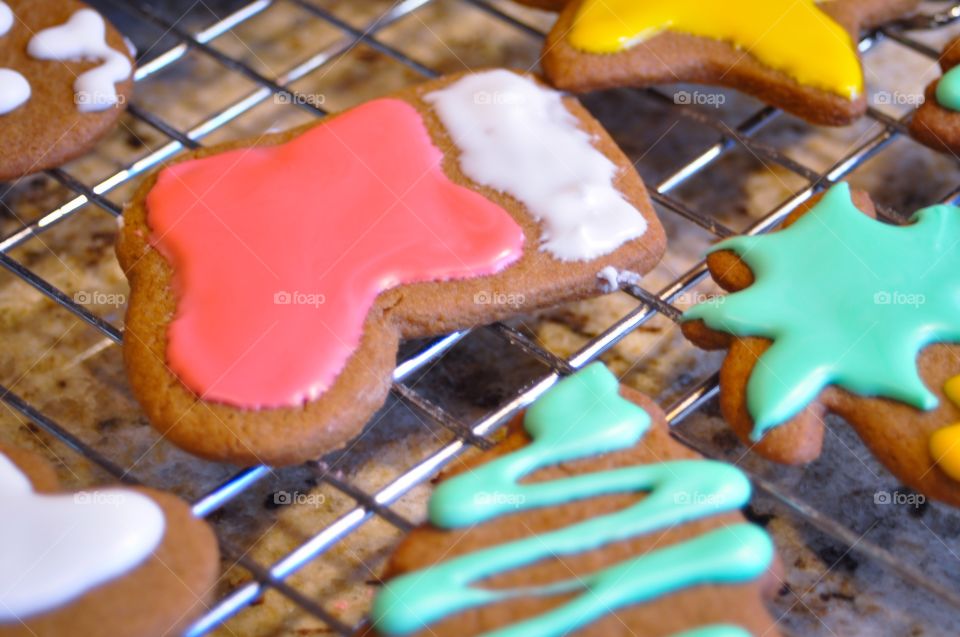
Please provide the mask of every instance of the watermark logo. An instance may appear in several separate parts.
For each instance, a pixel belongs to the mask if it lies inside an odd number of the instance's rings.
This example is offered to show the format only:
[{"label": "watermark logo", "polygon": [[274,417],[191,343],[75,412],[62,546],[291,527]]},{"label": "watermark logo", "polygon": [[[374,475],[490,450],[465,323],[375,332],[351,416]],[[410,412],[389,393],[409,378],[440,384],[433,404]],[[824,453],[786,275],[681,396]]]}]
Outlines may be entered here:
[{"label": "watermark logo", "polygon": [[315,94],[291,93],[275,93],[273,98],[275,104],[282,105],[287,105],[289,104],[302,106],[305,105],[319,107],[325,104],[325,95],[317,93]]},{"label": "watermark logo", "polygon": [[911,306],[916,308],[926,303],[926,298],[924,294],[916,293],[909,293],[898,291],[879,291],[874,294],[873,300],[875,305],[896,305]]},{"label": "watermark logo", "polygon": [[521,294],[507,294],[500,292],[482,291],[474,294],[474,303],[478,305],[504,305],[512,307],[522,307],[525,303],[525,295]]},{"label": "watermark logo", "polygon": [[688,506],[695,505],[693,506],[722,507],[728,503],[727,497],[722,494],[714,492],[684,491],[679,491],[673,494],[674,504]]},{"label": "watermark logo", "polygon": [[319,507],[325,503],[325,495],[322,494],[302,493],[295,491],[291,492],[282,490],[273,493],[273,504],[277,507],[295,505]]},{"label": "watermark logo", "polygon": [[494,491],[490,492],[482,491],[475,494],[473,500],[475,506],[494,506],[499,507],[510,506],[514,508],[518,508],[524,504],[526,500],[525,496],[519,493],[511,493]]},{"label": "watermark logo", "polygon": [[874,503],[877,505],[892,505],[911,506],[917,509],[926,503],[926,497],[922,494],[917,493],[894,491],[892,492],[881,490],[874,493]]},{"label": "watermark logo", "polygon": [[316,308],[326,303],[326,299],[325,295],[317,293],[311,293],[296,291],[278,291],[274,293],[273,300],[275,305],[310,306]]},{"label": "watermark logo", "polygon": [[681,90],[676,92],[673,97],[675,105],[689,105],[708,106],[718,108],[725,104],[726,100],[726,96],[719,93],[713,93],[694,90],[694,91]]},{"label": "watermark logo", "polygon": [[691,306],[703,303],[709,303],[715,305],[723,304],[727,300],[727,295],[715,293],[707,293],[695,291],[679,293],[674,300],[674,304],[682,306]]},{"label": "watermark logo", "polygon": [[81,111],[91,111],[113,106],[114,107],[119,107],[125,104],[127,100],[125,95],[110,92],[80,91],[74,94],[74,101]]},{"label": "watermark logo", "polygon": [[876,105],[898,105],[915,107],[921,105],[925,102],[925,97],[923,93],[913,93],[897,91],[888,91],[882,90],[877,92],[873,96],[873,103]]},{"label": "watermark logo", "polygon": [[523,95],[517,92],[503,91],[479,91],[474,94],[474,102],[479,105],[520,105],[525,103],[525,99]]},{"label": "watermark logo", "polygon": [[74,503],[80,506],[99,505],[108,505],[117,507],[121,506],[126,499],[126,495],[120,492],[114,491],[80,491],[73,495]]},{"label": "watermark logo", "polygon": [[95,305],[120,307],[126,303],[126,295],[118,293],[106,293],[98,291],[80,290],[75,293],[73,299],[75,303],[83,305]]}]

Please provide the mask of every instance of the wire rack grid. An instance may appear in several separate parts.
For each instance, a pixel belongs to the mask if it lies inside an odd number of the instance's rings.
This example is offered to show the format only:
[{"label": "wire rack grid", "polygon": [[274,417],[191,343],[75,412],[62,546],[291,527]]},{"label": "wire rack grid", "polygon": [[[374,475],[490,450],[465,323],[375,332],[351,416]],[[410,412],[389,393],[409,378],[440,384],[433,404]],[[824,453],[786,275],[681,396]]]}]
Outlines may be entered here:
[{"label": "wire rack grid", "polygon": [[[291,88],[291,84],[337,61],[361,44],[391,58],[419,76],[430,77],[437,73],[398,48],[378,39],[379,32],[430,4],[435,0],[402,0],[361,28],[308,0],[256,0],[199,32],[191,33],[148,2],[113,3],[118,10],[176,37],[178,43],[141,65],[135,74],[138,82],[175,67],[192,52],[212,58],[228,72],[241,75],[256,87],[187,130],[173,125],[138,100],[130,105],[129,114],[168,140],[154,151],[95,183],[88,183],[59,168],[47,172],[74,195],[68,200],[0,239],[0,265],[118,345],[122,342],[123,329],[102,318],[9,253],[90,207],[118,216],[123,204],[110,198],[111,193],[185,149],[197,148],[203,139],[269,99],[281,96],[313,117],[327,114],[322,106]],[[543,363],[550,371],[475,422],[464,422],[404,382],[455,348],[470,330],[435,339],[399,363],[393,375],[393,396],[454,434],[454,440],[425,457],[415,459],[404,473],[376,492],[368,492],[333,474],[321,474],[321,479],[356,502],[354,507],[280,560],[266,567],[256,563],[234,547],[223,546],[254,578],[220,598],[188,632],[191,637],[207,634],[255,601],[268,587],[278,591],[341,635],[351,635],[357,628],[340,621],[319,601],[310,599],[285,582],[290,575],[320,556],[375,516],[405,532],[413,525],[390,508],[409,490],[436,475],[447,463],[471,447],[489,448],[490,434],[563,377],[589,363],[659,314],[676,323],[680,312],[672,303],[706,276],[705,264],[700,260],[661,289],[652,292],[636,285],[621,286],[640,303],[567,359],[556,356],[519,329],[503,323],[474,329],[490,331],[501,343]],[[773,229],[786,215],[821,190],[851,174],[905,132],[909,114],[899,119],[870,107],[867,116],[880,124],[880,131],[863,140],[826,171],[813,170],[753,136],[781,114],[777,109],[763,106],[732,128],[705,110],[675,105],[673,98],[659,90],[645,90],[646,96],[675,110],[680,118],[713,131],[715,140],[670,175],[647,187],[660,209],[697,225],[717,239],[738,233],[671,196],[671,192],[737,148],[799,176],[806,183],[745,230],[752,235]],[[214,46],[218,39],[281,2],[291,3],[341,33],[339,41],[272,78]],[[849,548],[960,611],[960,593],[928,577],[921,570],[886,547],[873,542],[762,475],[750,473],[756,488],[784,505],[792,514]],[[0,398],[9,408],[126,483],[139,483],[136,477],[71,432],[70,425],[57,422],[2,385]],[[949,24],[960,15],[960,5],[944,5],[935,13],[867,34],[859,44],[864,55],[886,38],[934,60],[939,52],[907,35],[906,29],[928,29]],[[269,474],[265,466],[244,469],[192,503],[197,517],[209,517]],[[678,423],[717,394],[717,374],[708,375],[666,410],[672,423]],[[520,19],[500,6],[484,0],[458,0],[533,38],[543,38],[543,30]],[[674,435],[710,457],[711,450],[678,429]],[[902,222],[905,217],[892,209],[879,210],[891,222]],[[950,204],[960,200],[960,187],[941,198]]]}]

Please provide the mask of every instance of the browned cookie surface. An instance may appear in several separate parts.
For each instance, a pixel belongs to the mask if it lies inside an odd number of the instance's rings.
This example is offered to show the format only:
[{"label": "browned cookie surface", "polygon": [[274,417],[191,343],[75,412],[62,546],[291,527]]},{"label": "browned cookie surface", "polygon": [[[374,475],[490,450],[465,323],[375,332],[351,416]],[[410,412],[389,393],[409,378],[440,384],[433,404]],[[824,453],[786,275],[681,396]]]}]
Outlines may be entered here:
[{"label": "browned cookie surface", "polygon": [[[910,125],[911,135],[920,142],[936,150],[954,154],[960,153],[960,113],[938,104],[935,92],[940,80],[936,80],[928,85],[925,91],[924,102],[916,111]],[[941,69],[945,73],[960,63],[960,37],[947,44],[940,58]]]},{"label": "browned cookie surface", "polygon": [[[712,624],[740,625],[755,635],[778,636],[777,624],[764,607],[763,598],[779,588],[776,563],[761,581],[743,584],[695,586],[659,597],[651,602],[620,607],[572,634],[578,635],[663,637]],[[628,507],[644,496],[637,493],[606,496],[544,509],[522,510],[465,529],[443,530],[427,524],[416,529],[400,544],[387,565],[385,580],[505,542],[543,534]],[[592,551],[550,559],[504,573],[484,582],[485,587],[514,589],[582,577],[625,560],[693,538],[707,532],[744,521],[740,513],[729,513],[674,526],[665,531],[610,544]],[[672,439],[663,413],[648,397],[624,387],[621,393],[649,413],[653,422],[641,441],[632,448],[541,469],[524,479],[527,483],[562,479],[621,468],[701,457]],[[434,624],[417,635],[441,637],[480,635],[542,614],[571,600],[569,595],[552,597],[525,596],[458,613]],[[513,423],[508,437],[491,450],[462,461],[456,468],[440,477],[442,481],[506,455],[530,442],[519,417]],[[368,628],[360,634],[376,635],[375,628]]]},{"label": "browned cookie surface", "polygon": [[[890,399],[859,396],[837,387],[829,386],[797,416],[768,431],[757,443],[749,439],[755,425],[747,407],[747,384],[759,358],[773,344],[769,339],[754,337],[737,337],[711,329],[701,320],[683,324],[683,332],[693,342],[706,349],[729,349],[720,372],[720,405],[723,416],[744,443],[754,451],[774,461],[789,464],[800,464],[813,461],[820,455],[825,429],[824,417],[828,410],[845,418],[881,462],[905,484],[931,497],[955,505],[960,505],[960,486],[937,466],[930,454],[928,440],[933,432],[960,419],[960,409],[944,397],[943,386],[947,379],[960,373],[960,346],[944,344],[932,345],[923,350],[918,359],[919,374],[926,384],[941,400],[936,410],[922,411]],[[732,251],[721,251],[709,255],[707,262],[711,274],[720,286],[732,293],[750,286],[754,279],[749,267]],[[875,217],[875,209],[868,195],[861,191],[853,191],[853,202],[865,214]],[[820,198],[815,197],[788,217],[783,227],[788,226],[812,207]]]},{"label": "browned cookie surface", "polygon": [[[801,84],[783,72],[770,68],[751,55],[724,41],[667,31],[617,53],[599,54],[581,51],[571,45],[567,37],[583,0],[574,0],[565,6],[546,41],[543,56],[543,67],[550,80],[560,88],[577,92],[625,86],[642,87],[679,82],[690,82],[728,86],[745,92],[817,124],[844,125],[861,116],[866,110],[866,98],[862,94],[851,100],[833,93]],[[895,18],[918,6],[917,0],[835,0],[818,5],[856,40],[861,32]]]},{"label": "browned cookie surface", "polygon": [[[125,575],[97,587],[54,611],[30,617],[17,624],[0,624],[0,637],[50,637],[60,635],[83,637],[157,637],[180,634],[207,608],[219,573],[218,542],[209,525],[193,516],[188,504],[170,494],[146,488],[130,489],[155,500],[165,515],[165,534],[160,544],[146,561]],[[8,457],[30,480],[37,491],[52,494],[60,491],[54,470],[50,464],[35,454],[14,448],[0,447],[0,452]],[[15,546],[3,550],[16,550]]]},{"label": "browned cookie surface", "polygon": [[[296,464],[336,449],[355,436],[387,396],[399,340],[439,334],[500,319],[507,316],[599,294],[597,273],[605,266],[645,273],[655,266],[665,250],[665,235],[651,207],[645,188],[630,163],[609,136],[574,98],[565,98],[566,108],[579,119],[580,127],[591,134],[595,146],[620,168],[616,184],[626,199],[645,217],[648,228],[642,237],[627,242],[610,254],[587,261],[561,261],[540,249],[540,226],[520,202],[502,193],[472,183],[460,172],[457,148],[421,96],[463,77],[457,74],[410,88],[394,96],[411,103],[421,113],[435,144],[445,153],[443,168],[450,180],[474,189],[506,209],[526,235],[522,258],[498,274],[455,281],[403,285],[380,294],[366,319],[361,343],[331,386],[320,398],[300,408],[249,410],[198,399],[166,366],[167,330],[175,310],[170,265],[150,246],[145,199],[157,176],[149,176],[126,211],[116,253],[132,287],[127,316],[124,356],[132,388],[154,426],[174,443],[203,457],[241,464]],[[185,155],[180,161],[251,145],[251,141],[239,141]],[[258,139],[258,145],[283,143],[305,130],[298,129]],[[513,304],[477,304],[477,295],[515,299]]]},{"label": "browned cookie surface", "polygon": [[[79,0],[5,0],[15,15],[12,29],[4,36],[0,36],[0,68],[13,69],[25,77],[31,86],[31,99],[15,110],[0,116],[0,137],[4,144],[4,151],[0,156],[0,180],[8,180],[60,165],[87,152],[118,120],[133,90],[133,77],[115,85],[122,103],[101,111],[86,113],[79,111],[73,84],[79,74],[103,64],[98,60],[55,61],[35,59],[27,53],[27,46],[33,35],[42,30],[64,24],[76,11],[90,7]],[[107,21],[106,42],[133,61],[122,35]]]},{"label": "browned cookie surface", "polygon": [[515,0],[520,3],[532,7],[544,10],[557,12],[561,11],[568,2],[568,0]]}]

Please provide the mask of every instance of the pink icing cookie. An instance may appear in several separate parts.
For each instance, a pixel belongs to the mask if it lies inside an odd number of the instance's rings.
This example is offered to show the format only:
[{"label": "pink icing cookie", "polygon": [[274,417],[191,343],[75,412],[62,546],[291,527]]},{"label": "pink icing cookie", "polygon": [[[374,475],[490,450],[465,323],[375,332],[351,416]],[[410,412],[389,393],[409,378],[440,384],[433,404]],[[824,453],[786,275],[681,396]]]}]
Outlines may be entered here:
[{"label": "pink icing cookie", "polygon": [[[341,446],[354,435],[386,398],[399,339],[440,334],[599,292],[597,272],[606,267],[646,272],[663,253],[664,237],[639,178],[608,136],[579,104],[527,77],[502,70],[445,78],[358,107],[310,127],[193,153],[148,178],[126,213],[117,252],[132,287],[124,350],[132,387],[154,425],[176,444],[208,458],[239,463],[295,464]],[[522,95],[522,106],[478,99],[496,90]],[[566,174],[550,162],[573,162]],[[529,144],[527,134],[546,141]]]},{"label": "pink icing cookie", "polygon": [[[441,169],[442,152],[434,145],[421,117],[411,105],[395,98],[371,101],[280,145],[232,151],[173,166],[161,172],[146,201],[152,243],[173,266],[178,309],[169,331],[167,357],[172,371],[191,389],[205,399],[250,409],[302,406],[328,390],[361,339],[364,321],[379,293],[400,285],[426,281],[443,281],[494,274],[522,257],[524,232],[506,211],[481,195],[448,179]],[[388,121],[392,133],[383,136],[380,124]]]}]

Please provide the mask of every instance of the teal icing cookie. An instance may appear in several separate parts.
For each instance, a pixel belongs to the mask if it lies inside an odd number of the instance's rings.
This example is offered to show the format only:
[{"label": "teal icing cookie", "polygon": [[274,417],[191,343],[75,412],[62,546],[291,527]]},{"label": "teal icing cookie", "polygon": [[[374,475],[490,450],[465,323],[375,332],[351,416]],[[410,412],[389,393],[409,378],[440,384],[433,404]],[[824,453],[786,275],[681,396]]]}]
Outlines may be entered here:
[{"label": "teal icing cookie", "polygon": [[945,108],[954,111],[960,111],[960,67],[954,67],[945,73],[941,78],[937,84],[935,92],[936,99],[938,103]]},{"label": "teal icing cookie", "polygon": [[[542,468],[639,445],[652,420],[642,408],[620,396],[618,379],[601,364],[594,364],[555,385],[527,411],[524,426],[534,442],[441,484],[429,502],[430,521],[439,528],[466,528],[512,512],[566,505],[609,494],[643,492],[649,495],[628,508],[547,533],[530,536],[460,556],[388,581],[375,600],[371,618],[377,631],[390,636],[411,634],[456,613],[510,599],[567,595],[572,598],[548,612],[488,633],[486,637],[561,637],[627,605],[649,601],[684,588],[705,584],[741,583],[759,578],[771,563],[775,551],[769,536],[760,528],[747,523],[724,526],[694,538],[640,555],[583,577],[514,589],[488,589],[478,584],[492,576],[560,556],[604,549],[605,545],[645,534],[664,533],[678,524],[738,509],[748,502],[752,487],[741,471],[731,465],[707,460],[679,460],[572,476],[560,480],[520,483],[524,478]],[[737,626],[711,624],[676,637],[748,637],[750,633]]]},{"label": "teal icing cookie", "polygon": [[921,348],[936,342],[960,343],[960,209],[942,204],[917,211],[910,226],[893,226],[873,219],[855,209],[847,183],[831,188],[815,206],[788,228],[766,235],[736,237],[717,244],[711,251],[732,250],[751,268],[756,281],[746,289],[696,306],[684,313],[683,321],[702,319],[710,328],[742,337],[764,337],[774,342],[760,357],[747,382],[747,405],[754,422],[753,441],[799,413],[828,385],[836,385],[858,395],[892,398],[922,410],[934,409],[939,401],[919,377],[916,360]]}]

